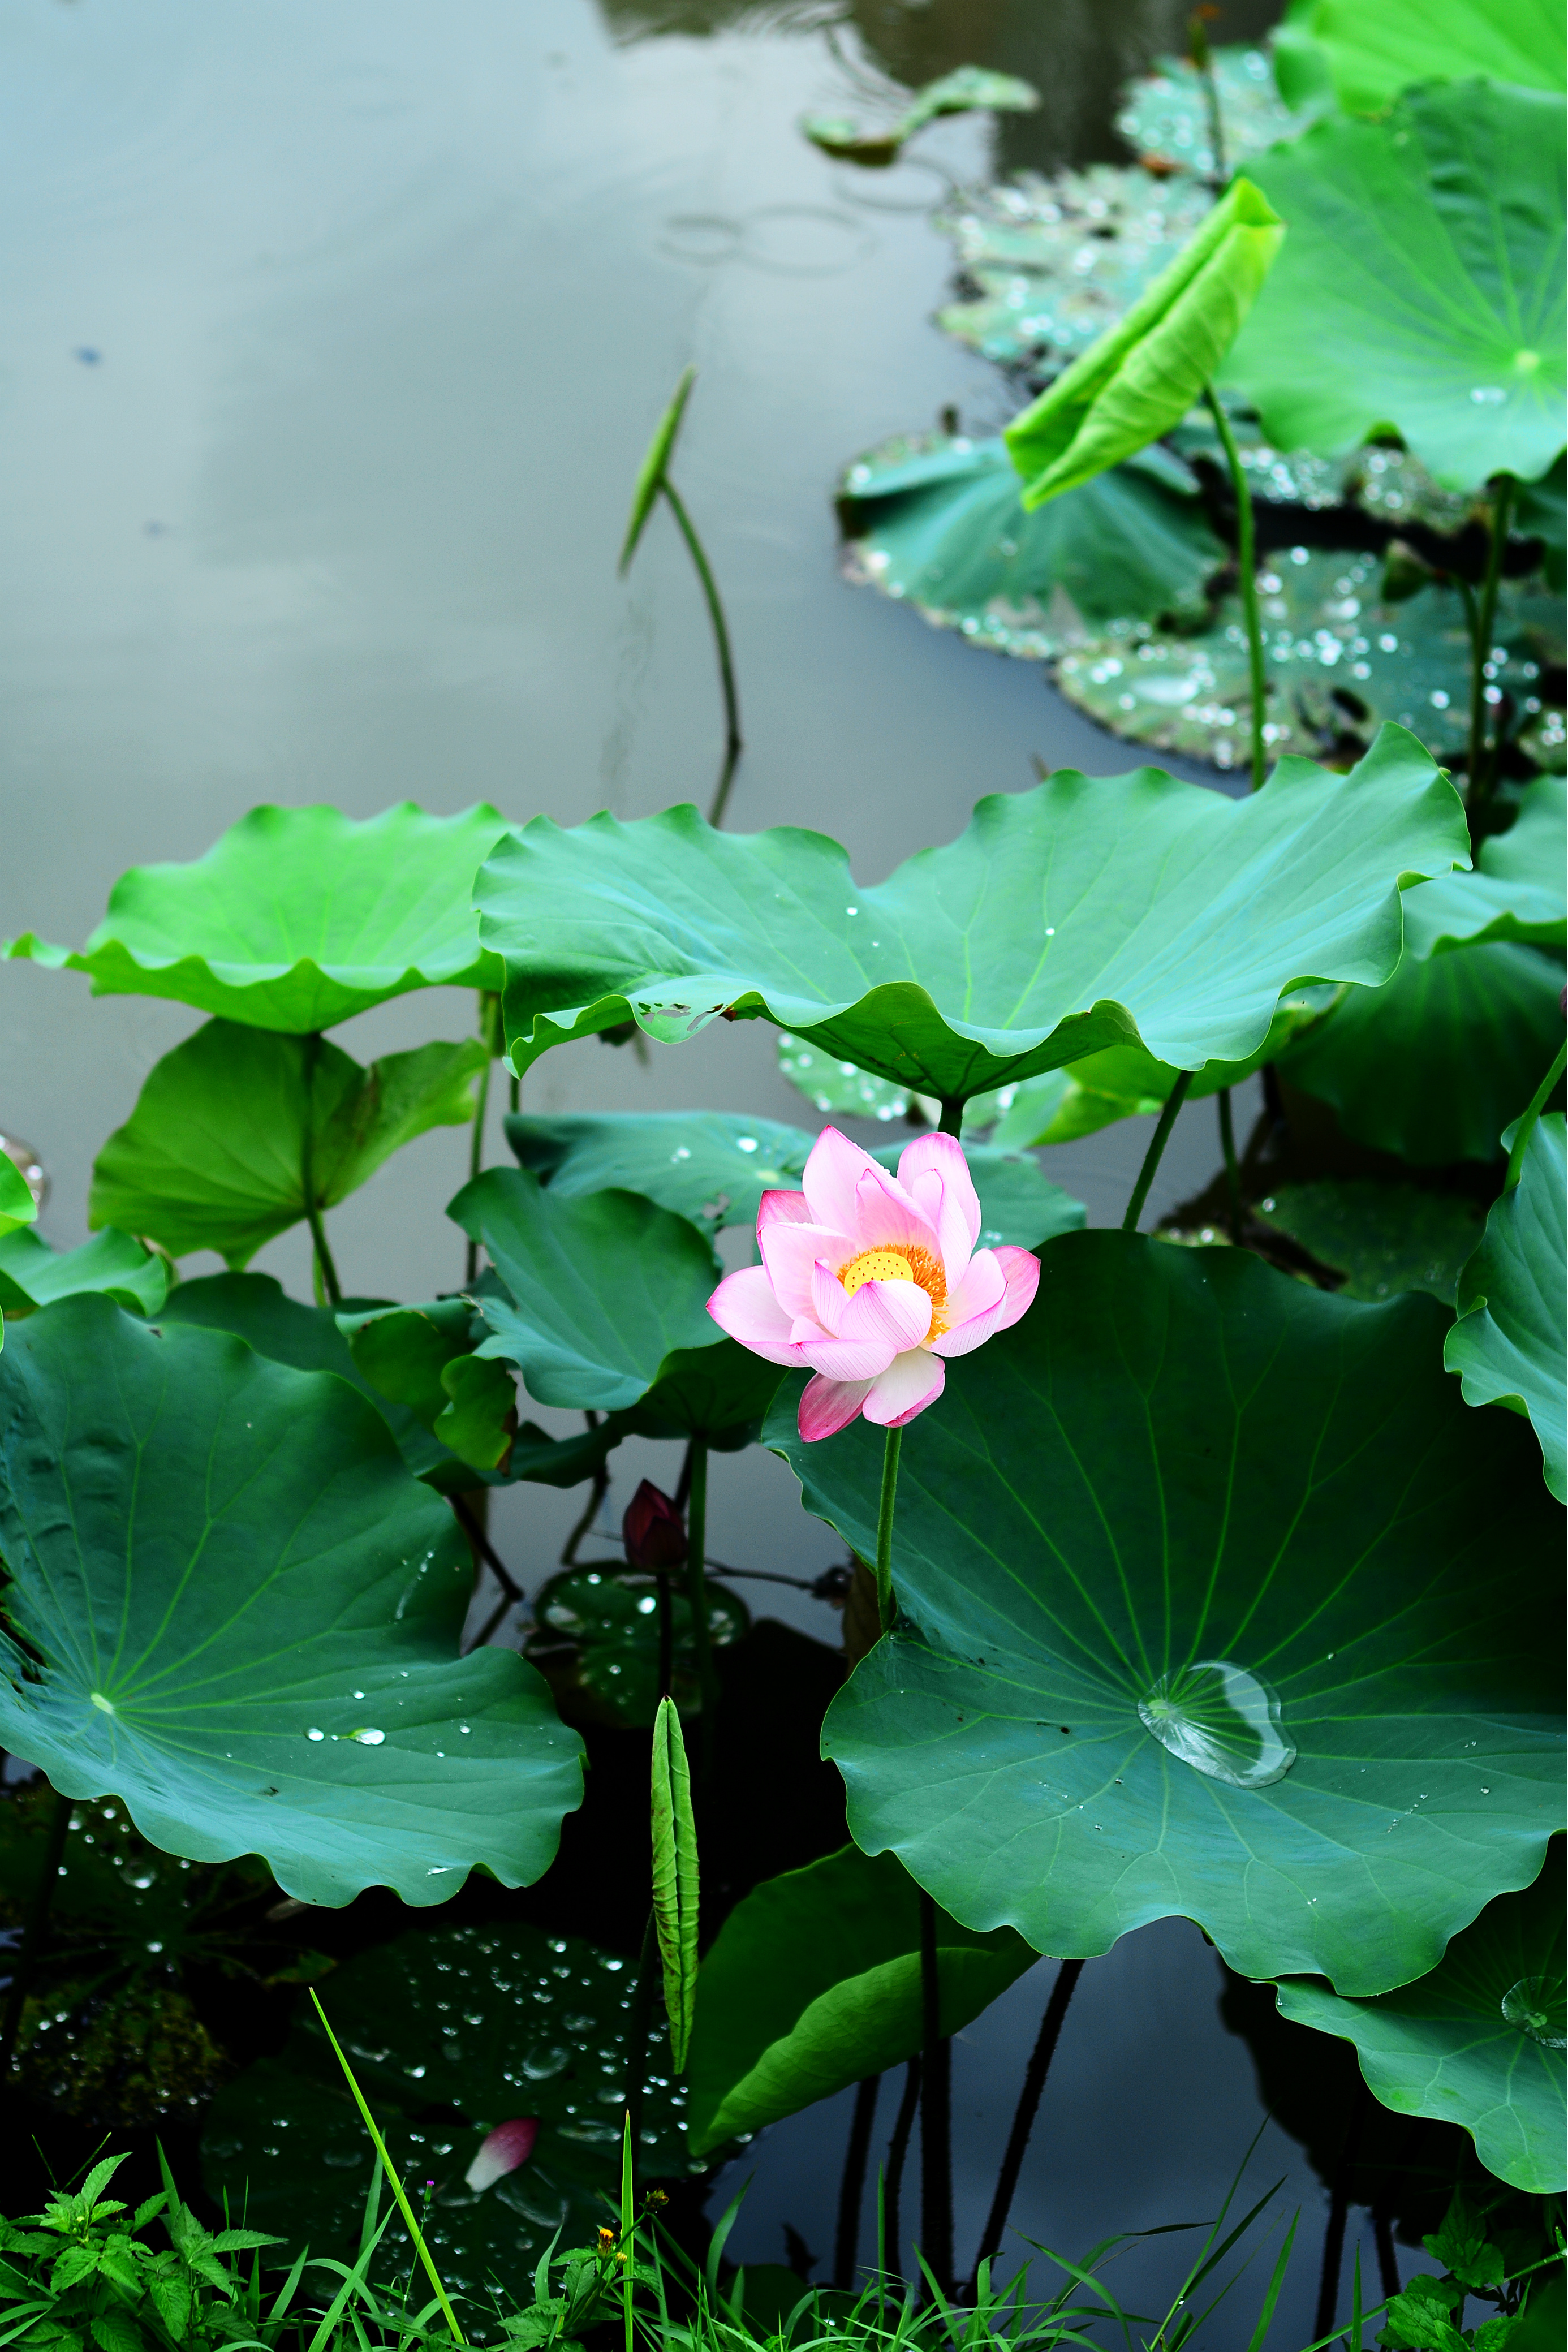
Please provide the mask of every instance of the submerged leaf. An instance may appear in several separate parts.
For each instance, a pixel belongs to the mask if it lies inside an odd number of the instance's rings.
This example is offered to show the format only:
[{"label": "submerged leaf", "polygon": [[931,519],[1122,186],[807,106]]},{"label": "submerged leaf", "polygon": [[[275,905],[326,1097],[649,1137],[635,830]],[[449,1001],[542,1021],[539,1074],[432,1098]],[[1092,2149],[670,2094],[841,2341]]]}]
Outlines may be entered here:
[{"label": "submerged leaf", "polygon": [[1459,1318],[1445,1342],[1445,1368],[1459,1374],[1467,1403],[1501,1403],[1528,1416],[1541,1444],[1546,1484],[1560,1500],[1568,1500],[1568,1157],[1563,1114],[1549,1112],[1537,1119],[1525,1146],[1521,1178],[1491,1208],[1480,1245],[1461,1271],[1458,1287]]}]

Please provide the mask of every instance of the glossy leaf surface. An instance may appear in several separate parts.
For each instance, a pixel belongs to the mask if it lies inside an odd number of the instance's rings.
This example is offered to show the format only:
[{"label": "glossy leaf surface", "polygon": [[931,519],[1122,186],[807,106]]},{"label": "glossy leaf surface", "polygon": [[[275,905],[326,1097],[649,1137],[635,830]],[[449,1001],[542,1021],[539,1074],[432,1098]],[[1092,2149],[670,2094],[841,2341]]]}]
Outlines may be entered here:
[{"label": "glossy leaf surface", "polygon": [[[922,2043],[919,1888],[891,1855],[868,1856],[852,1846],[754,1887],[730,1914],[699,1972],[696,2028],[689,2067],[691,2145],[699,2155],[735,2133],[752,2131],[914,2055]],[[1037,1960],[1037,1952],[1008,1928],[978,1935],[942,1912],[936,1922],[943,2034],[960,2031]]]},{"label": "glossy leaf surface", "polygon": [[581,1801],[580,1743],[558,1721],[540,1677],[512,1654],[456,1654],[474,1575],[466,1545],[445,1505],[408,1477],[387,1426],[344,1382],[268,1362],[228,1335],[132,1320],[101,1298],[76,1297],[16,1326],[1,1363],[0,1504],[10,1621],[42,1664],[33,1680],[12,1647],[0,1685],[0,1738],[70,1797],[118,1794],[153,1843],[199,1862],[260,1853],[288,1894],[339,1906],[370,1885],[386,1885],[417,1906],[445,1900],[479,1862],[508,1885],[532,1883],[553,1858],[563,1815]]},{"label": "glossy leaf surface", "polygon": [[1546,1483],[1559,1500],[1568,1500],[1568,1157],[1563,1114],[1549,1112],[1537,1119],[1526,1144],[1519,1182],[1492,1205],[1480,1245],[1459,1274],[1459,1319],[1447,1335],[1443,1356],[1447,1369],[1458,1374],[1468,1404],[1501,1403],[1527,1415],[1540,1442]]},{"label": "glossy leaf surface", "polygon": [[164,1263],[129,1234],[110,1229],[71,1252],[56,1252],[25,1226],[0,1234],[0,1309],[12,1316],[81,1292],[101,1292],[129,1311],[151,1315],[162,1308],[169,1286]]},{"label": "glossy leaf surface", "polygon": [[[1174,172],[1211,176],[1221,162],[1213,152],[1209,95],[1205,78],[1190,57],[1161,56],[1152,73],[1138,76],[1127,84],[1114,126],[1146,164],[1160,164]],[[1229,44],[1210,47],[1208,59],[1220,116],[1225,163],[1233,170],[1237,162],[1298,131],[1302,123],[1281,100],[1268,52],[1261,47]]]},{"label": "glossy leaf surface", "polygon": [[481,804],[450,817],[436,817],[405,802],[361,823],[328,807],[254,809],[195,862],[132,868],[113,887],[106,917],[79,953],[25,936],[6,952],[90,973],[95,992],[166,996],[256,1027],[300,1034],[326,1027],[412,989],[448,983],[494,989],[500,971],[479,947],[470,902],[473,875],[506,826],[499,812]]},{"label": "glossy leaf surface", "polygon": [[1524,1891],[1501,1896],[1452,1942],[1439,1966],[1427,1976],[1371,2000],[1343,2000],[1321,1982],[1292,1979],[1279,1985],[1277,2004],[1286,2017],[1353,2042],[1366,2083],[1383,2105],[1399,2113],[1438,2118],[1468,2130],[1486,2169],[1518,2189],[1548,2194],[1568,2187],[1565,2163],[1564,1877],[1560,1841],[1539,1879]]},{"label": "glossy leaf surface", "polygon": [[1347,448],[1392,425],[1442,485],[1468,491],[1504,470],[1532,480],[1550,465],[1564,444],[1563,103],[1558,96],[1467,81],[1412,90],[1376,123],[1331,117],[1253,164],[1259,184],[1291,226],[1280,259],[1224,368],[1224,380],[1255,400],[1269,436],[1286,447]]},{"label": "glossy leaf surface", "polygon": [[1478,1243],[1485,1222],[1480,1205],[1465,1195],[1424,1190],[1413,1184],[1352,1177],[1288,1184],[1254,1204],[1251,1213],[1264,1223],[1297,1241],[1319,1264],[1344,1276],[1340,1297],[1371,1303],[1419,1288],[1452,1306],[1460,1268]]},{"label": "glossy leaf surface", "polygon": [[1473,874],[1451,874],[1426,884],[1405,898],[1406,942],[1411,953],[1425,955],[1493,940],[1511,940],[1563,949],[1568,942],[1568,782],[1559,774],[1536,777],[1522,794],[1517,817],[1509,831],[1482,839]]},{"label": "glossy leaf surface", "polygon": [[1237,803],[1151,770],[1096,780],[1065,770],[1031,792],[985,799],[958,842],[914,856],[880,886],[858,887],[837,843],[787,827],[748,837],[714,833],[689,807],[627,824],[604,814],[570,832],[541,818],[502,842],[477,884],[484,938],[506,957],[509,1049],[521,1066],[557,1041],[632,1018],[662,1043],[695,1035],[726,1008],[767,1018],[864,1069],[924,1094],[959,1101],[1117,1043],[1136,1042],[1179,1067],[1246,1056],[1264,1040],[1282,989],[1302,977],[1383,982],[1398,957],[1400,877],[1445,871],[1469,855],[1457,796],[1414,740],[1392,729],[1348,777],[1287,760],[1261,793]]},{"label": "glossy leaf surface", "polygon": [[1339,101],[1348,111],[1374,114],[1413,84],[1441,79],[1465,79],[1474,76],[1561,94],[1568,70],[1562,14],[1547,0],[1436,0],[1415,14],[1401,0],[1318,0],[1305,14],[1305,29],[1327,54]]},{"label": "glossy leaf surface", "polygon": [[433,1044],[363,1066],[335,1046],[215,1019],[162,1059],[147,1076],[130,1120],[107,1140],[94,1165],[89,1222],[149,1236],[174,1255],[210,1247],[240,1269],[264,1243],[304,1219],[303,1164],[309,1132],[315,1190],[321,1207],[330,1207],[363,1184],[397,1147],[437,1126],[466,1123],[473,1117],[475,1083],[488,1058],[482,1043]]},{"label": "glossy leaf surface", "polygon": [[[1346,1993],[1375,1992],[1425,1972],[1488,1899],[1532,1877],[1560,1817],[1559,1514],[1533,1475],[1533,1441],[1510,1416],[1468,1414],[1439,1366],[1445,1310],[1419,1295],[1362,1307],[1300,1285],[1235,1249],[1176,1249],[1140,1236],[1089,1232],[1047,1245],[1037,1302],[1020,1324],[949,1367],[945,1394],[903,1444],[891,1571],[908,1626],[877,1645],[827,1713],[823,1744],[846,1778],[852,1835],[868,1852],[892,1851],[936,1899],[975,1927],[1012,1924],[1039,1950],[1089,1956],[1155,1916],[1194,1917],[1242,1974],[1321,1973]],[[881,1444],[858,1423],[828,1443],[801,1444],[789,1377],[764,1434],[801,1476],[807,1504],[864,1556],[875,1539]]]}]

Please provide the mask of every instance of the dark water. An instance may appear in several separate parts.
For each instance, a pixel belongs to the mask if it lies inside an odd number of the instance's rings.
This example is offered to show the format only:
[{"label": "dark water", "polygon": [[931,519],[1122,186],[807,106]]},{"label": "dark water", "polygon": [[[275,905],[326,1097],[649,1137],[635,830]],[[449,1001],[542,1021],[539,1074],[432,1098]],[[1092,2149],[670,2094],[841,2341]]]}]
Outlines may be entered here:
[{"label": "dark water", "polygon": [[[103,0],[16,0],[0,28],[0,164],[7,292],[0,468],[0,697],[7,834],[0,927],[79,942],[127,864],[195,856],[257,801],[328,801],[362,816],[405,795],[441,812],[486,797],[514,817],[635,814],[710,792],[721,737],[710,648],[684,556],[660,518],[624,585],[614,565],[637,457],[682,364],[700,368],[678,472],[730,601],[748,740],[731,822],[816,824],[845,840],[865,880],[961,828],[980,793],[1028,785],[1032,756],[1106,774],[1135,763],[1023,667],[983,656],[837,578],[830,483],[847,457],[952,404],[984,430],[1011,405],[994,373],[929,326],[949,261],[925,215],[948,179],[1117,154],[1110,121],[1117,82],[1179,38],[1185,0],[719,7],[690,0],[333,0],[115,8]],[[1308,2339],[1326,2190],[1302,2146],[1263,2115],[1249,2047],[1220,2021],[1221,1970],[1195,1928],[1174,1921],[1130,1937],[1084,1975],[1013,2217],[1027,2234],[1075,2252],[1101,2234],[1209,2215],[1262,2124],[1248,2178],[1302,2210],[1302,2243],[1271,2341]],[[90,1157],[194,1015],[154,1001],[89,1002],[83,982],[11,964],[0,977],[0,1126],[36,1143],[55,1180],[44,1230],[59,1245],[83,1238]],[[591,1045],[551,1056],[527,1082],[531,1108],[731,1107],[806,1122],[759,1023],[639,1058]],[[458,1278],[460,1242],[439,1211],[465,1174],[466,1137],[449,1131],[417,1142],[333,1218],[333,1244],[348,1290],[421,1297]],[[1046,93],[1037,116],[938,124],[904,165],[872,178],[823,158],[794,124],[969,61],[1026,74]],[[1052,1968],[1047,1961],[960,2040],[955,2078],[959,2259],[970,2253]],[[829,2254],[845,2102],[766,2134],[734,2176],[755,2175],[733,2249],[752,2261],[782,2259],[784,2222]],[[715,1461],[710,1538],[717,1555],[808,1577],[837,1554],[777,1462],[757,1454]],[[1133,1122],[1054,1154],[1051,1171],[1103,1223],[1118,1218],[1148,1136]],[[494,1537],[531,1586],[553,1564],[574,1498],[519,1488],[498,1499]],[[468,1027],[469,1002],[406,998],[340,1033],[360,1055]],[[1153,1216],[1207,1180],[1217,1158],[1212,1106],[1184,1117],[1150,1203]],[[1143,2310],[1173,2260],[1164,2240],[1129,2260],[1120,2290]],[[666,1452],[626,1445],[605,1524],[643,1470],[674,1484]],[[1252,2277],[1205,2337],[1244,2344],[1262,2282]],[[305,1248],[291,1235],[257,1261],[304,1294]],[[832,1612],[793,1594],[779,1613],[833,1643]],[[1218,37],[1260,32],[1273,10],[1234,5]]]}]

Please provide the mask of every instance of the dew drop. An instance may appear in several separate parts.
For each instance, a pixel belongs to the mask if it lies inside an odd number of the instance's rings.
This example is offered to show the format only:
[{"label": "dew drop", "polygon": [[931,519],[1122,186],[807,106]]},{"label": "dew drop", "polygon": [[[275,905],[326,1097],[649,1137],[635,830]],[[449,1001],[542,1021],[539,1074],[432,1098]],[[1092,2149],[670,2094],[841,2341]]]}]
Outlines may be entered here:
[{"label": "dew drop", "polygon": [[311,1728],[307,1731],[306,1738],[312,1742],[321,1742],[325,1737],[324,1732],[319,1728]]},{"label": "dew drop", "polygon": [[1262,1788],[1281,1780],[1296,1760],[1297,1750],[1281,1731],[1279,1700],[1264,1682],[1241,1667],[1225,1660],[1201,1660],[1160,1679],[1139,1706],[1139,1714],[1147,1729],[1168,1751],[1208,1777],[1240,1788]]},{"label": "dew drop", "polygon": [[362,1727],[353,1730],[349,1737],[353,1742],[370,1747],[379,1746],[384,1742],[385,1734],[382,1729],[372,1727]]},{"label": "dew drop", "polygon": [[1558,1976],[1528,1976],[1518,1980],[1504,1995],[1500,2005],[1503,2018],[1544,2047],[1560,2050],[1568,2047],[1568,2018],[1565,2014],[1563,1977]]}]

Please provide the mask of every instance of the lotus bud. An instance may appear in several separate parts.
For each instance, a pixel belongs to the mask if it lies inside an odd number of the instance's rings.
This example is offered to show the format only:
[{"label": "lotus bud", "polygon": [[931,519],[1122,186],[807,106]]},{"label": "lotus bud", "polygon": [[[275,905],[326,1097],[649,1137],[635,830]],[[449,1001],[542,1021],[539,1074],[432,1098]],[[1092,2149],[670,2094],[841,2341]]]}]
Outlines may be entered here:
[{"label": "lotus bud", "polygon": [[481,2193],[500,2179],[521,2167],[531,2156],[540,2126],[537,2118],[516,2118],[502,2123],[490,2131],[481,2144],[465,2176],[468,2187]]},{"label": "lotus bud", "polygon": [[687,1559],[687,1538],[683,1517],[669,1497],[646,1479],[638,1486],[623,1517],[623,1538],[627,1564],[645,1570],[662,1570],[680,1565]]}]

